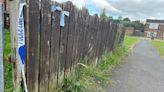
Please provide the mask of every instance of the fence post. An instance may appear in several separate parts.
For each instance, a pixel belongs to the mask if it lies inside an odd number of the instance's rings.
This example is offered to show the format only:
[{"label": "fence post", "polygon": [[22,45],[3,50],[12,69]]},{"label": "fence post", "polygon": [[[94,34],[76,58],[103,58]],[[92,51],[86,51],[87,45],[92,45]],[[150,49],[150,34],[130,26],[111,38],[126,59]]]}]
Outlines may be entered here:
[{"label": "fence post", "polygon": [[18,59],[19,61],[17,48],[18,46],[17,33],[18,27],[17,29],[18,25],[18,14],[19,10],[17,9],[19,9],[19,5],[20,1],[23,1],[21,0],[13,0],[9,2],[10,10],[9,8],[10,20],[10,30],[11,46],[11,60],[13,64],[13,70],[12,68],[13,72],[13,76],[12,76],[13,78],[14,92],[22,92],[21,86],[21,82],[22,80],[21,76],[20,61],[19,63]]},{"label": "fence post", "polygon": [[0,2],[0,92],[4,92],[4,72],[3,59],[3,6]]}]

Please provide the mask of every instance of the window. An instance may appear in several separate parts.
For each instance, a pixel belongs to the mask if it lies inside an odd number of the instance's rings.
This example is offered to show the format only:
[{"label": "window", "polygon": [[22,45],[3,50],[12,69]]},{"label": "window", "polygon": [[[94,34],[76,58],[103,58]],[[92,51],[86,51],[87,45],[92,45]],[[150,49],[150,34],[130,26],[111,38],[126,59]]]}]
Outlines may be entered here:
[{"label": "window", "polygon": [[149,29],[158,29],[159,25],[158,23],[150,23],[149,25]]}]

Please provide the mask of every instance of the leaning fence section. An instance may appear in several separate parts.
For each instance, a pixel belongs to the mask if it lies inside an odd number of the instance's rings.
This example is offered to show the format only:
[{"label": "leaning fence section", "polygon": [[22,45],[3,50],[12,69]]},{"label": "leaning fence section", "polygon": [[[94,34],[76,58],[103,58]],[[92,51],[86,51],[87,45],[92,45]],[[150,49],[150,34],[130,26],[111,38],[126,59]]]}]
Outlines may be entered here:
[{"label": "leaning fence section", "polygon": [[[105,52],[111,52],[118,44],[122,43],[124,36],[124,28],[120,25],[112,22],[108,20],[100,19],[97,15],[91,16],[86,9],[79,10],[70,2],[60,4],[56,3],[51,3],[50,4],[51,0],[42,0],[42,2],[39,0],[29,0],[28,17],[26,37],[27,51],[27,64],[26,68],[27,82],[29,92],[51,92],[62,82],[63,78],[69,74],[80,61],[85,58],[88,58],[88,63],[90,64],[97,63],[98,61]],[[65,26],[62,28],[60,24],[61,20],[61,14],[64,11],[68,11],[70,13],[69,16],[65,16]],[[50,7],[53,5],[61,7],[63,11],[57,11],[52,12]]]}]

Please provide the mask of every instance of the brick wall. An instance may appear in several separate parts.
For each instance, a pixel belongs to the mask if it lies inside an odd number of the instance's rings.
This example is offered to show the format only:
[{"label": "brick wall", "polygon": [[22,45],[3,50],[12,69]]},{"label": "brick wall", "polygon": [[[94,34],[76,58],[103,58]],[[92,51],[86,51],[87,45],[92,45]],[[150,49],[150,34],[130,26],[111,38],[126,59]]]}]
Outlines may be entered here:
[{"label": "brick wall", "polygon": [[0,0],[0,3],[3,3],[4,1],[5,0]]},{"label": "brick wall", "polygon": [[126,27],[126,35],[133,35],[134,32],[134,28],[132,27]]},{"label": "brick wall", "polygon": [[164,39],[164,25],[159,25],[159,30],[157,34],[157,38],[162,39]]}]

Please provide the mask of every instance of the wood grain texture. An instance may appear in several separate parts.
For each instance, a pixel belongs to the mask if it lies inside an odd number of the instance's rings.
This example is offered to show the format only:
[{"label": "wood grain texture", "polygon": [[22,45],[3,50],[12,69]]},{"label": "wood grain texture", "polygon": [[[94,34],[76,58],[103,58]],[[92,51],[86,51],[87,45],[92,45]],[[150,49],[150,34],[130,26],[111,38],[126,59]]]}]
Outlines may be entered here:
[{"label": "wood grain texture", "polygon": [[49,92],[53,92],[53,90],[55,90],[57,85],[58,69],[59,52],[60,34],[61,30],[60,32],[60,23],[59,25],[60,21],[60,12],[58,11],[56,11],[52,13],[52,18],[51,33],[51,44],[50,48],[51,46],[50,50],[51,48],[50,60],[50,64],[49,69],[50,67],[49,76]]},{"label": "wood grain texture", "polygon": [[39,81],[38,79],[39,77],[39,67],[40,61],[39,63],[40,57],[39,58],[40,54],[40,32],[41,34],[40,25],[41,27],[40,22],[40,13],[39,0],[29,0],[29,24],[28,22],[29,27],[26,35],[27,35],[27,63],[27,78],[28,82],[27,80],[28,91],[31,92],[38,92],[39,84],[38,85]]},{"label": "wood grain texture", "polygon": [[48,92],[48,87],[49,89],[48,85],[49,83],[48,79],[49,81],[49,68],[50,58],[49,60],[50,56],[50,47],[51,41],[50,43],[51,33],[51,12],[50,7],[51,3],[50,1],[52,0],[42,0],[41,5],[41,33],[40,48],[40,63],[39,78],[39,92]]}]

